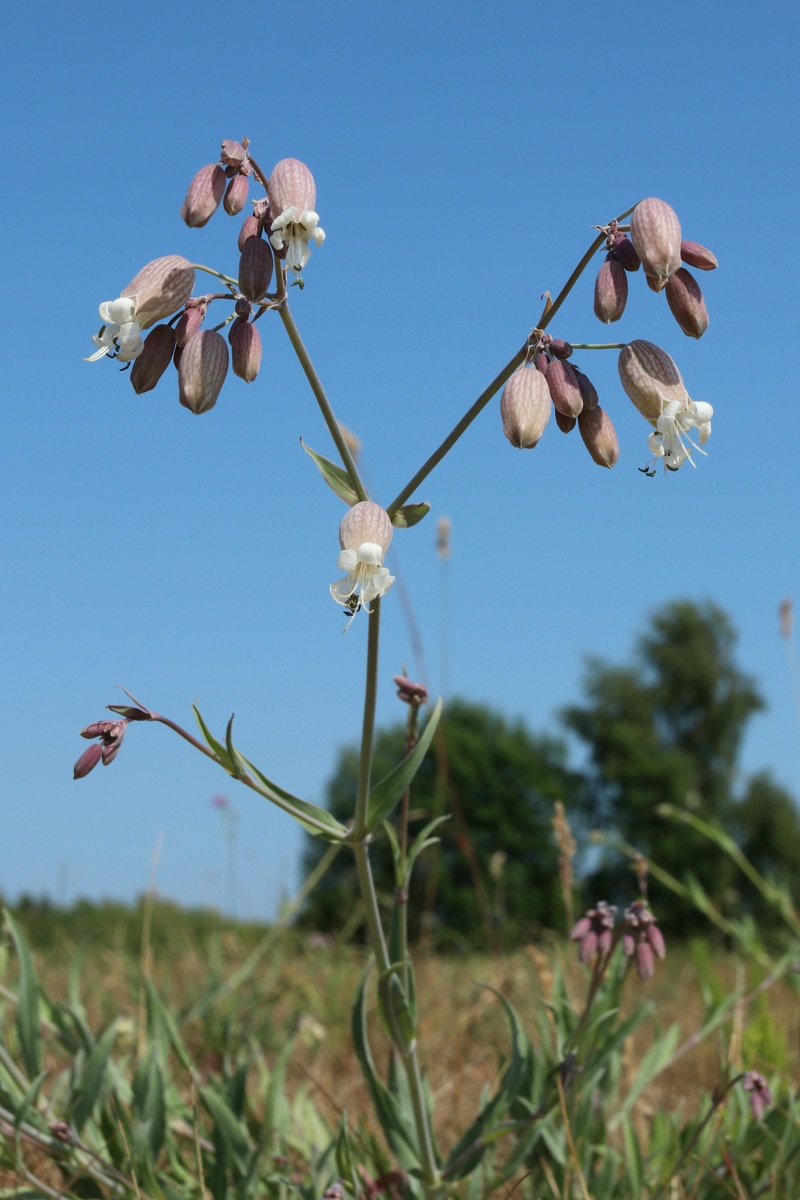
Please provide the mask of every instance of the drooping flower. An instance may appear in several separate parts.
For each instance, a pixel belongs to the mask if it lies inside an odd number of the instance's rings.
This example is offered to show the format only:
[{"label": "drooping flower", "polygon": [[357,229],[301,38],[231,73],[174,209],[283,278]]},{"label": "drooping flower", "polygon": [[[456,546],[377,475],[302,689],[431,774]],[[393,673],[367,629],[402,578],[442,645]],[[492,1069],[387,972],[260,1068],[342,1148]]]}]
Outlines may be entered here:
[{"label": "drooping flower", "polygon": [[87,357],[85,361],[96,361],[108,355],[115,356],[120,362],[127,362],[136,358],[143,351],[142,327],[134,320],[135,308],[135,300],[130,297],[119,297],[118,299],[101,303],[98,310],[103,326],[98,334],[91,337],[97,349],[92,355]]},{"label": "drooping flower", "polygon": [[346,577],[329,585],[331,596],[350,613],[351,620],[362,607],[369,613],[369,603],[385,594],[395,579],[383,565],[383,560],[392,538],[393,530],[390,518],[383,508],[371,501],[362,501],[350,508],[340,524],[339,535],[341,550],[338,559],[339,568],[347,572]]},{"label": "drooping flower", "polygon": [[103,765],[109,765],[115,758],[123,741],[128,723],[127,719],[105,720],[93,723],[81,730],[81,737],[88,739],[98,739],[79,758],[74,767],[73,779],[84,778],[102,759]]},{"label": "drooping flower", "polygon": [[[677,366],[669,355],[659,347],[644,340],[635,340],[624,347],[619,356],[618,369],[623,387],[629,397],[654,428],[647,442],[655,459],[662,459],[667,470],[676,471],[687,461],[693,462],[692,448],[700,450],[710,436],[713,407],[708,403],[691,401]],[[688,434],[697,429],[698,441],[694,442]]]},{"label": "drooping flower", "polygon": [[285,251],[287,263],[295,274],[299,274],[308,262],[311,252],[311,243],[320,247],[325,238],[325,233],[319,226],[319,218],[314,208],[316,197],[315,183],[312,174],[306,165],[297,159],[283,159],[275,166],[269,178],[269,203],[272,220],[270,227],[270,242],[277,251]]},{"label": "drooping flower", "polygon": [[146,265],[123,290],[117,299],[104,302],[99,306],[99,315],[103,324],[98,334],[91,338],[98,350],[85,361],[96,361],[110,354],[122,362],[132,361],[143,351],[142,331],[180,309],[190,297],[196,275],[190,262],[181,256],[171,255],[153,260]]}]

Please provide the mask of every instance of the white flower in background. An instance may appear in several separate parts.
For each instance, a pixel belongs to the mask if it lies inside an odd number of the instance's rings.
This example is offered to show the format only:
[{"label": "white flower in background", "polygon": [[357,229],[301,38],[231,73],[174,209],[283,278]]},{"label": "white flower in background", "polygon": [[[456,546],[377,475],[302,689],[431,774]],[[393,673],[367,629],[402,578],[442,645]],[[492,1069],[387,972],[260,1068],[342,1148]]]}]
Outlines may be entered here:
[{"label": "white flower in background", "polygon": [[96,361],[108,355],[115,355],[120,362],[127,362],[133,360],[141,353],[144,344],[141,335],[141,327],[134,319],[136,308],[135,298],[122,296],[115,300],[104,302],[99,306],[99,315],[104,324],[99,334],[93,335],[92,340],[98,349],[85,361]]},{"label": "white flower in background", "polygon": [[362,606],[369,613],[369,602],[387,593],[395,579],[382,564],[392,538],[393,531],[390,519],[383,508],[371,501],[363,501],[350,508],[340,524],[339,539],[342,548],[338,560],[339,569],[347,572],[346,577],[331,584],[330,593],[334,600],[350,612],[351,620]]},{"label": "white flower in background", "polygon": [[269,242],[278,252],[286,248],[286,260],[294,273],[298,275],[310,258],[312,244],[320,246],[325,238],[325,233],[319,226],[319,218],[314,208],[316,200],[315,182],[309,168],[297,159],[284,159],[277,164],[270,175],[268,192],[271,218]]}]

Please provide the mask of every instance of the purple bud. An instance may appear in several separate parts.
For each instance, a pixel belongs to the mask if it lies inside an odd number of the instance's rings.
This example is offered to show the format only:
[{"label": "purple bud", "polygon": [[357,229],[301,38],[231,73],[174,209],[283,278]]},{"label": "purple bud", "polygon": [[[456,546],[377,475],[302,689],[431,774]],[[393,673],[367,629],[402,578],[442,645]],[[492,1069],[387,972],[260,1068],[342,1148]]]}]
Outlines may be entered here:
[{"label": "purple bud", "polygon": [[223,205],[227,213],[232,216],[239,214],[242,210],[247,200],[249,185],[247,177],[242,174],[236,174],[228,183],[223,200]]},{"label": "purple bud", "polygon": [[540,353],[536,355],[534,362],[535,367],[541,374],[546,375],[548,367],[550,361],[546,354]]},{"label": "purple bud", "polygon": [[427,703],[428,697],[428,692],[424,685],[415,682],[404,676],[394,676],[393,680],[397,688],[397,695],[404,702],[414,707],[419,707]]},{"label": "purple bud", "polygon": [[555,408],[565,416],[577,418],[583,407],[583,401],[578,384],[576,372],[568,362],[560,359],[554,359],[548,368],[546,380]]},{"label": "purple bud", "polygon": [[231,347],[231,360],[233,372],[247,383],[252,382],[256,377],[260,368],[262,355],[262,344],[258,328],[244,317],[238,317],[232,324],[228,337]]},{"label": "purple bud", "polygon": [[624,915],[623,951],[627,957],[634,956],[638,975],[643,982],[649,981],[654,972],[654,952],[662,961],[666,954],[666,950],[663,938],[655,923],[656,920],[645,900],[637,900],[630,905]]},{"label": "purple bud", "polygon": [[190,303],[175,326],[176,343],[178,347],[182,348],[190,338],[198,331],[204,319],[208,303],[204,300]]},{"label": "purple bud", "polygon": [[590,964],[598,953],[604,958],[611,948],[617,908],[601,901],[576,922],[570,934],[570,940],[579,942],[578,959],[585,964]]},{"label": "purple bud", "polygon": [[635,954],[635,959],[638,976],[643,982],[647,982],[652,978],[654,971],[654,962],[652,949],[648,942],[639,942],[636,947]]},{"label": "purple bud", "polygon": [[176,340],[175,330],[171,327],[163,324],[153,328],[144,340],[143,350],[134,362],[130,374],[130,382],[137,394],[142,394],[154,388],[169,365],[175,348]]},{"label": "purple bud", "polygon": [[774,1103],[774,1098],[766,1078],[760,1073],[756,1071],[747,1071],[743,1077],[742,1082],[743,1087],[750,1095],[750,1103],[751,1111],[755,1119],[761,1121],[766,1108]]},{"label": "purple bud", "polygon": [[221,162],[226,166],[240,168],[244,163],[247,157],[245,148],[242,144],[235,140],[230,140],[226,139],[221,144]]},{"label": "purple bud", "polygon": [[598,394],[594,386],[587,376],[576,369],[579,389],[583,400],[584,408],[595,408],[599,402]]},{"label": "purple bud", "polygon": [[620,319],[625,309],[628,293],[627,275],[621,263],[609,255],[600,268],[595,282],[594,295],[594,311],[599,320],[607,324]]},{"label": "purple bud", "polygon": [[671,276],[666,285],[666,293],[668,304],[680,327],[685,334],[699,339],[708,327],[709,318],[702,292],[696,280],[686,268],[681,267]]},{"label": "purple bud", "polygon": [[260,301],[264,296],[271,281],[273,269],[273,256],[271,248],[267,242],[261,238],[253,237],[246,241],[240,256],[239,271],[239,289],[245,297],[253,301]]},{"label": "purple bud", "polygon": [[619,233],[615,236],[613,243],[612,248],[615,257],[627,272],[634,272],[638,270],[641,264],[640,259],[634,248],[632,243],[625,234]]},{"label": "purple bud", "polygon": [[573,348],[570,343],[562,339],[551,339],[549,345],[550,352],[556,358],[560,360],[568,359],[573,353]]},{"label": "purple bud", "polygon": [[715,255],[707,248],[695,242],[689,241],[681,241],[681,258],[687,264],[701,270],[713,270],[719,265]]},{"label": "purple bud", "polygon": [[92,743],[79,758],[74,766],[73,773],[73,778],[77,779],[85,777],[98,763],[102,757],[103,747],[100,743]]},{"label": "purple bud", "polygon": [[567,417],[556,408],[554,412],[556,423],[562,433],[569,434],[575,427],[578,420],[574,417]]},{"label": "purple bud", "polygon": [[584,443],[594,462],[606,468],[613,468],[619,460],[620,453],[618,439],[612,422],[608,414],[597,404],[594,408],[584,407],[578,417],[579,430]]},{"label": "purple bud", "polygon": [[256,215],[252,214],[245,219],[238,237],[238,246],[240,253],[244,248],[245,243],[251,238],[259,236],[259,219]]},{"label": "purple bud", "polygon": [[191,182],[179,214],[188,226],[197,228],[205,226],[221,202],[226,186],[226,178],[223,168],[218,164],[208,164],[199,170]]},{"label": "purple bud", "polygon": [[215,405],[226,376],[228,367],[228,348],[223,337],[215,330],[201,330],[190,338],[182,350],[178,369],[179,375],[179,398],[182,405],[197,415],[207,412]]}]

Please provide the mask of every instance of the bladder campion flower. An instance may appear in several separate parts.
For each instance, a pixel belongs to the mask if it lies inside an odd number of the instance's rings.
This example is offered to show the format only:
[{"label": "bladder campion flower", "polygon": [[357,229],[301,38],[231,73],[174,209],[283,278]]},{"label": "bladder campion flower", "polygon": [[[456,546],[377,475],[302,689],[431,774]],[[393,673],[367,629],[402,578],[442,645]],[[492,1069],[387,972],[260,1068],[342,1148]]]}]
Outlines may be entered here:
[{"label": "bladder campion flower", "polygon": [[182,256],[170,255],[153,260],[146,265],[122,291],[117,299],[104,302],[99,306],[99,313],[103,326],[92,339],[98,349],[86,361],[95,361],[109,354],[120,361],[127,362],[137,358],[143,348],[142,331],[180,309],[189,298],[195,281],[195,273],[191,264]]},{"label": "bladder campion flower", "polygon": [[[676,471],[687,461],[694,463],[690,446],[699,449],[710,437],[713,408],[709,403],[691,401],[677,366],[669,355],[657,346],[644,340],[635,340],[624,347],[620,353],[618,365],[620,378],[624,389],[635,405],[655,428],[648,438],[649,448],[656,459],[663,459],[666,470]],[[687,434],[696,429],[698,434],[697,444]]]},{"label": "bladder campion flower", "polygon": [[325,232],[318,226],[319,218],[314,209],[316,198],[315,182],[309,168],[297,159],[283,159],[274,167],[269,179],[269,203],[272,220],[270,228],[270,242],[277,251],[286,250],[286,258],[292,271],[297,275],[304,268],[311,254],[311,242],[320,247],[325,238]]},{"label": "bladder campion flower", "polygon": [[395,579],[382,564],[393,534],[390,518],[383,508],[371,501],[362,501],[351,507],[340,524],[339,535],[341,550],[338,560],[339,568],[347,572],[346,578],[330,584],[330,593],[334,600],[350,612],[351,620],[362,606],[369,613],[369,602],[387,593]]}]

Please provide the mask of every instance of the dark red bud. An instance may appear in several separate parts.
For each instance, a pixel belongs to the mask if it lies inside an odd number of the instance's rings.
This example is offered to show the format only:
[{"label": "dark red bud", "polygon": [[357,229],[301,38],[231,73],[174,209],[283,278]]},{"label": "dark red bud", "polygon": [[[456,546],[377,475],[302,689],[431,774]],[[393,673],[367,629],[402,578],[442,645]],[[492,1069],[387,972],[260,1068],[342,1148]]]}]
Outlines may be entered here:
[{"label": "dark red bud", "polygon": [[568,359],[573,354],[573,348],[569,343],[562,339],[551,339],[549,346],[550,351],[555,358],[562,360]]},{"label": "dark red bud", "polygon": [[273,267],[273,257],[271,248],[267,242],[260,238],[251,238],[246,241],[240,257],[239,270],[239,289],[245,297],[253,301],[259,301],[264,297],[272,277]]},{"label": "dark red bud", "polygon": [[679,268],[670,278],[666,285],[666,293],[668,304],[680,327],[685,334],[699,339],[708,327],[709,318],[702,292],[696,280],[686,268]]},{"label": "dark red bud", "polygon": [[227,213],[232,216],[236,215],[242,211],[247,199],[249,185],[246,176],[237,173],[228,183],[223,200],[223,205]]},{"label": "dark red bud", "polygon": [[137,394],[142,394],[154,388],[169,365],[176,345],[176,336],[173,328],[166,325],[158,325],[152,329],[145,339],[143,350],[134,362],[130,374],[130,382]]},{"label": "dark red bud", "polygon": [[239,233],[238,240],[238,247],[241,252],[244,248],[245,243],[252,237],[256,237],[259,233],[259,218],[251,213],[245,220]]},{"label": "dark red bud", "polygon": [[206,304],[189,306],[181,316],[175,328],[176,344],[179,348],[183,347],[186,343],[198,330],[202,324],[206,310]]},{"label": "dark red bud", "polygon": [[555,409],[555,417],[558,428],[564,433],[569,433],[574,429],[577,422],[577,418],[565,416],[557,409]]},{"label": "dark red bud", "polygon": [[181,210],[181,217],[189,227],[204,227],[222,201],[226,183],[225,174],[220,164],[210,164],[200,169],[191,182]]},{"label": "dark red bud", "polygon": [[579,389],[583,398],[584,408],[592,409],[596,407],[599,402],[599,396],[594,386],[587,376],[581,372],[576,371]]},{"label": "dark red bud", "polygon": [[541,353],[536,356],[534,365],[538,371],[546,376],[550,359],[549,360],[546,354]]},{"label": "dark red bud", "polygon": [[633,272],[637,271],[640,267],[641,261],[631,241],[625,234],[620,233],[615,236],[612,247],[614,255],[626,271]]},{"label": "dark red bud", "polygon": [[80,757],[74,765],[73,774],[73,778],[77,779],[85,777],[98,763],[101,759],[103,752],[103,746],[99,743],[93,743]]},{"label": "dark red bud", "polygon": [[248,383],[254,381],[260,368],[262,355],[262,344],[258,328],[243,317],[239,317],[232,324],[228,337],[232,349],[231,360],[234,373]]},{"label": "dark red bud", "polygon": [[207,412],[215,405],[227,373],[229,357],[228,348],[223,337],[215,330],[201,330],[190,339],[182,351],[179,368],[179,399],[181,404],[197,415]]},{"label": "dark red bud", "polygon": [[618,320],[623,314],[626,305],[628,293],[627,274],[620,263],[610,253],[599,271],[595,282],[594,295],[594,311],[599,320],[607,324]]},{"label": "dark red bud", "polygon": [[554,359],[548,368],[546,379],[555,408],[565,416],[577,418],[583,407],[583,401],[578,384],[576,372],[569,363],[560,359]]},{"label": "dark red bud", "polygon": [[715,255],[707,248],[695,242],[687,241],[681,241],[681,259],[689,265],[702,270],[713,270],[719,265]]}]

